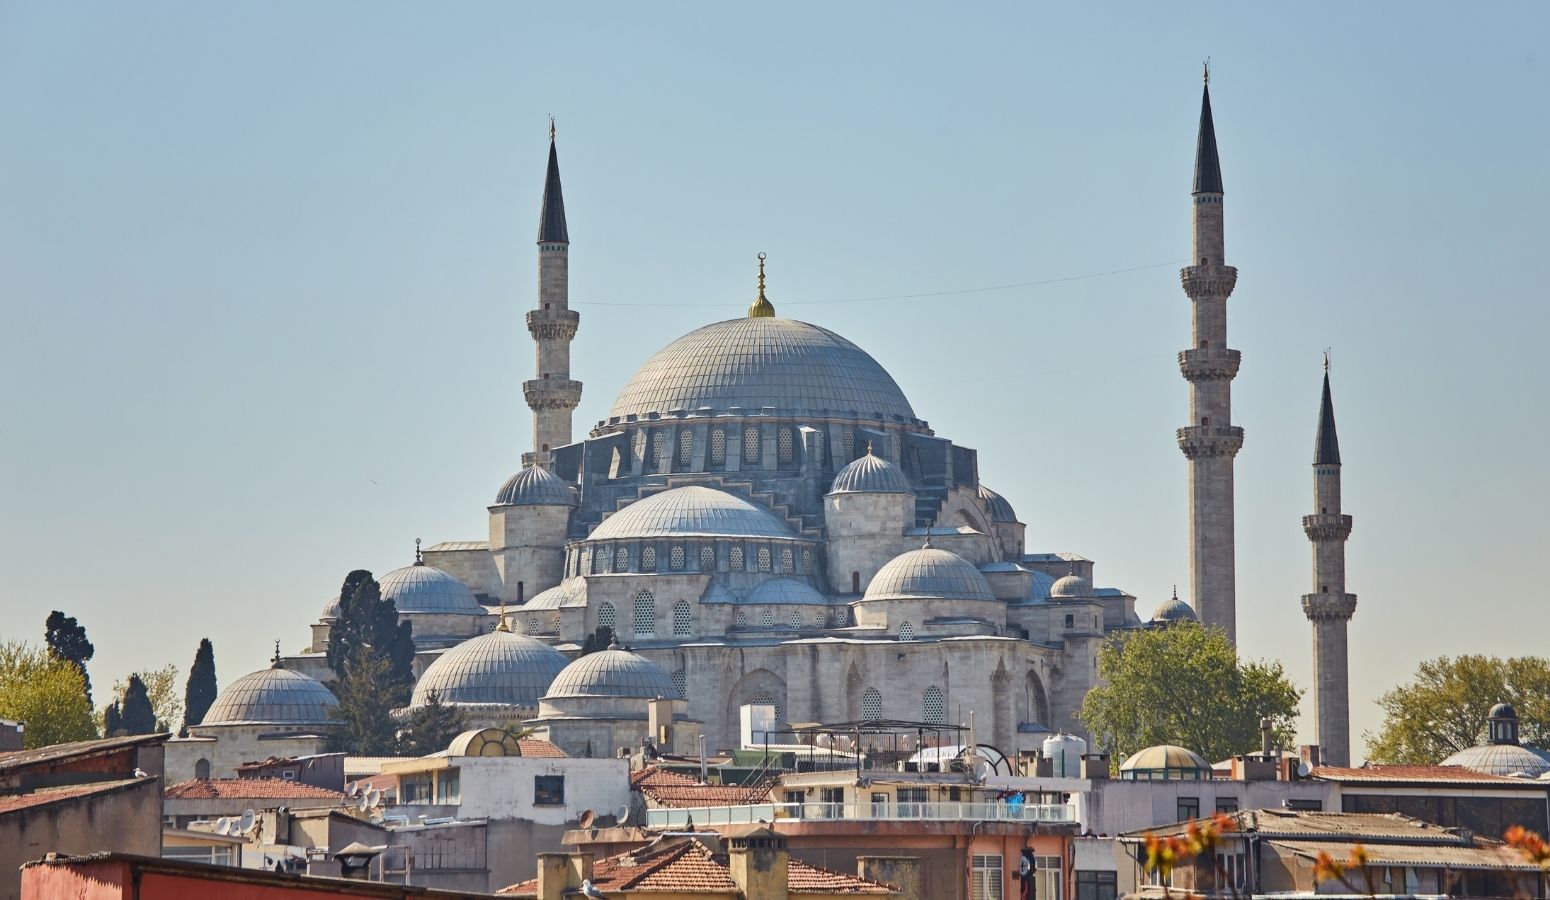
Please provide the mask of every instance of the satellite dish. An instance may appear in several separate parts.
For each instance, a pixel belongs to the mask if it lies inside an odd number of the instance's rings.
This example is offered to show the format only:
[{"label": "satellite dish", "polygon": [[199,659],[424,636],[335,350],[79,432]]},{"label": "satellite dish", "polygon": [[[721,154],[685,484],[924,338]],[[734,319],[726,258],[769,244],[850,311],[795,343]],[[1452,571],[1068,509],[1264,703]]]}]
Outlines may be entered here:
[{"label": "satellite dish", "polygon": [[583,811],[579,819],[579,828],[584,830],[591,828],[596,818],[595,811],[588,809]]},{"label": "satellite dish", "polygon": [[1299,777],[1305,778],[1309,776],[1312,770],[1308,760],[1299,760],[1297,771]]},{"label": "satellite dish", "polygon": [[364,812],[370,807],[369,796],[363,795],[357,799],[356,807],[359,811]]},{"label": "satellite dish", "polygon": [[230,817],[220,817],[217,821],[215,829],[215,833],[221,835],[230,835],[232,831],[233,821]]},{"label": "satellite dish", "polygon": [[256,823],[256,814],[254,810],[250,808],[243,811],[237,824],[237,828],[241,833],[246,834],[251,831]]},{"label": "satellite dish", "polygon": [[627,824],[630,818],[631,806],[627,804],[619,808],[615,815],[617,824],[622,825]]},{"label": "satellite dish", "polygon": [[353,799],[359,796],[360,790],[359,782],[351,782],[347,787],[345,793],[348,798]]},{"label": "satellite dish", "polygon": [[978,781],[983,782],[989,775],[993,773],[993,764],[988,760],[981,758],[974,764],[973,769],[974,778]]},{"label": "satellite dish", "polygon": [[373,787],[366,794],[366,798],[369,806],[374,807],[380,804],[382,797],[382,791]]}]

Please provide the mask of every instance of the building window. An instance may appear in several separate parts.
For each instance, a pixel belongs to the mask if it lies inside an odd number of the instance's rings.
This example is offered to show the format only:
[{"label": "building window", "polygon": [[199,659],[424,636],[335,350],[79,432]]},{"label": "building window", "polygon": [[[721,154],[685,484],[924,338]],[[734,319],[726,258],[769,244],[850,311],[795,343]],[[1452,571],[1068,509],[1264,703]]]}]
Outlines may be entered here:
[{"label": "building window", "polygon": [[777,455],[779,464],[785,466],[791,465],[794,460],[794,438],[793,429],[789,427],[783,427],[778,431],[777,446]]},{"label": "building window", "polygon": [[199,780],[210,780],[211,763],[208,759],[202,758],[195,763],[194,772],[194,777]]},{"label": "building window", "polygon": [[748,464],[757,464],[760,460],[759,433],[757,428],[749,427],[744,430],[744,462]]},{"label": "building window", "polygon": [[744,567],[744,553],[743,548],[739,545],[734,545],[730,551],[730,567],[732,571],[742,571]]},{"label": "building window", "polygon": [[673,607],[673,636],[689,636],[692,632],[692,612],[689,604],[685,601],[679,601]]},{"label": "building window", "polygon": [[433,776],[429,773],[403,776],[399,779],[398,803],[411,805],[432,803],[433,791]]},{"label": "building window", "polygon": [[802,618],[800,608],[792,608],[788,619],[790,628],[799,630],[802,626]]},{"label": "building window", "polygon": [[974,854],[971,860],[971,880],[969,900],[1003,900],[1003,857],[996,855],[984,855]]},{"label": "building window", "polygon": [[682,571],[686,565],[686,553],[685,549],[681,544],[671,547],[669,564],[670,568],[675,571]]},{"label": "building window", "polygon": [[766,693],[759,693],[749,698],[744,705],[757,705],[773,707],[775,719],[777,723],[784,721],[784,710],[781,704],[777,702],[776,698],[770,694]]},{"label": "building window", "polygon": [[945,694],[939,686],[931,685],[924,691],[922,703],[923,719],[926,723],[941,724],[946,722],[945,701]]},{"label": "building window", "polygon": [[687,466],[692,462],[693,446],[693,433],[687,429],[681,429],[678,434],[678,461],[683,466]]},{"label": "building window", "polygon": [[686,697],[687,677],[686,670],[682,669],[678,669],[672,673],[671,678],[673,684],[680,698]]},{"label": "building window", "polygon": [[792,550],[788,548],[782,549],[780,558],[781,562],[781,571],[784,573],[791,573],[794,568],[794,554]]},{"label": "building window", "polygon": [[616,614],[615,607],[610,602],[604,601],[598,607],[596,619],[598,628],[608,628],[612,629],[616,623]]},{"label": "building window", "polygon": [[1077,895],[1076,900],[1117,900],[1117,873],[1112,871],[1078,871],[1076,875]]},{"label": "building window", "polygon": [[1234,813],[1239,811],[1239,804],[1237,799],[1233,797],[1218,797],[1215,806],[1216,812],[1221,813]]},{"label": "building window", "polygon": [[735,625],[738,627],[746,627],[748,623],[747,613],[745,609],[740,608],[736,611],[735,618]]},{"label": "building window", "polygon": [[628,570],[629,562],[629,555],[627,547],[617,547],[615,554],[615,563],[614,570],[619,573],[623,573]]},{"label": "building window", "polygon": [[914,633],[912,624],[907,621],[899,625],[898,634],[899,641],[910,641],[914,640]]},{"label": "building window", "polygon": [[1200,810],[1200,802],[1198,797],[1177,797],[1177,821],[1181,822],[1199,818]]},{"label": "building window", "polygon": [[801,556],[801,574],[811,574],[813,561],[812,551],[809,549],[803,549]]},{"label": "building window", "polygon": [[709,453],[711,466],[724,466],[726,457],[726,434],[724,429],[716,428],[711,431]]},{"label": "building window", "polygon": [[707,545],[700,548],[700,569],[704,572],[713,572],[716,567],[716,558],[714,546]]},{"label": "building window", "polygon": [[641,590],[634,597],[634,632],[637,637],[649,637],[654,636],[655,628],[655,607],[653,594],[646,590]]},{"label": "building window", "polygon": [[1069,629],[1074,627],[1074,614],[1065,614],[1065,627]]},{"label": "building window", "polygon": [[563,806],[565,802],[564,797],[564,775],[535,775],[534,780],[534,806]]},{"label": "building window", "polygon": [[655,548],[651,546],[646,546],[641,553],[641,565],[643,571],[655,571],[656,565],[656,552]]},{"label": "building window", "polygon": [[606,562],[605,555],[606,551],[602,550],[589,551],[590,561],[590,572],[593,574],[598,574],[604,571]]},{"label": "building window", "polygon": [[757,568],[759,572],[771,572],[771,555],[769,547],[759,547],[757,550]]},{"label": "building window", "polygon": [[826,625],[826,612],[824,608],[819,608],[814,611],[814,626],[821,628]]},{"label": "building window", "polygon": [[761,626],[767,629],[773,628],[775,623],[775,614],[773,608],[768,608],[761,609],[760,618]]},{"label": "building window", "polygon": [[460,804],[460,773],[457,768],[440,770],[436,782],[436,803],[441,804]]},{"label": "building window", "polygon": [[666,434],[662,431],[658,431],[653,434],[652,441],[652,455],[656,469],[661,471],[669,468]]},{"label": "building window", "polygon": [[842,430],[841,437],[841,444],[842,462],[847,463],[855,459],[854,446],[855,435],[853,428],[847,427]]},{"label": "building window", "polygon": [[879,690],[869,687],[863,692],[861,704],[861,715],[863,720],[879,719],[882,715],[882,700]]}]

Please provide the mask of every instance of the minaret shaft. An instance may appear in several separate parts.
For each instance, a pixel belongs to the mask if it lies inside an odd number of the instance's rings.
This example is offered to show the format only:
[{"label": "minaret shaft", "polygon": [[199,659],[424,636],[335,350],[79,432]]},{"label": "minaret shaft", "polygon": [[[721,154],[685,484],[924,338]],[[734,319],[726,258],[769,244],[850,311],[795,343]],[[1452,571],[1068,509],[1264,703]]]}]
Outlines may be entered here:
[{"label": "minaret shaft", "polygon": [[1356,607],[1356,596],[1346,592],[1345,545],[1352,527],[1352,517],[1341,513],[1341,467],[1328,374],[1326,370],[1314,459],[1314,514],[1303,518],[1304,529],[1312,545],[1313,574],[1311,592],[1302,598],[1303,609],[1312,626],[1313,648],[1314,722],[1323,763],[1342,766],[1350,764],[1348,626]]}]

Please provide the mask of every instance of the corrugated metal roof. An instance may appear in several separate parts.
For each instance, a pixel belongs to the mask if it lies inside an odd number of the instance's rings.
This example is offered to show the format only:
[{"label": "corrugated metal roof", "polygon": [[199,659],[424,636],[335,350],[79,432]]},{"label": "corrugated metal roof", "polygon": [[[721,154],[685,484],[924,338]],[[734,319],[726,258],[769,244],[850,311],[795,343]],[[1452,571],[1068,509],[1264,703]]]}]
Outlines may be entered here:
[{"label": "corrugated metal roof", "polygon": [[1339,861],[1350,859],[1359,843],[1370,865],[1385,865],[1459,869],[1539,871],[1539,866],[1526,860],[1520,853],[1504,845],[1493,842],[1475,846],[1438,846],[1434,844],[1423,844],[1272,840],[1271,845],[1310,859],[1316,859],[1322,852]]},{"label": "corrugated metal roof", "polygon": [[1527,780],[1482,772],[1460,765],[1369,765],[1362,767],[1343,767],[1321,766],[1312,770],[1312,777],[1331,781],[1355,783],[1456,783],[1474,786],[1524,788],[1543,790],[1543,786]]}]

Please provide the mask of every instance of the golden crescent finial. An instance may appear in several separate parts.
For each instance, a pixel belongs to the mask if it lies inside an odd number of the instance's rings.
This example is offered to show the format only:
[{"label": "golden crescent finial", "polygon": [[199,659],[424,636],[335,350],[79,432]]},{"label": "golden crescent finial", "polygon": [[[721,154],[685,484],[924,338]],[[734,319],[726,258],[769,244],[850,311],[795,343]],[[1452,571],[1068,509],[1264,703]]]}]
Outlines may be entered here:
[{"label": "golden crescent finial", "polygon": [[1210,75],[1210,57],[1207,57],[1203,62],[1203,78],[1204,84],[1209,85]]},{"label": "golden crescent finial", "polygon": [[763,251],[756,254],[759,262],[758,283],[758,295],[754,303],[750,305],[747,316],[751,318],[774,317],[775,313],[773,306],[765,295],[765,274],[764,267],[766,255]]},{"label": "golden crescent finial", "polygon": [[1326,374],[1330,371],[1330,352],[1327,347],[1323,353],[1323,367]]},{"label": "golden crescent finial", "polygon": [[554,142],[556,138],[556,124],[554,115],[549,115],[549,136],[552,142]]}]

